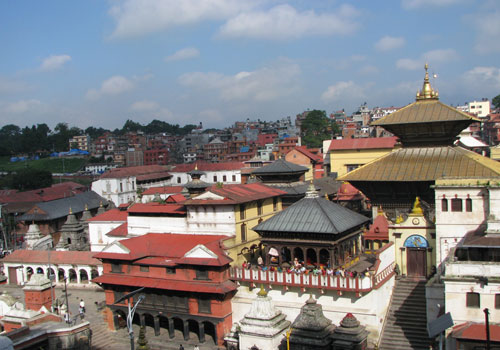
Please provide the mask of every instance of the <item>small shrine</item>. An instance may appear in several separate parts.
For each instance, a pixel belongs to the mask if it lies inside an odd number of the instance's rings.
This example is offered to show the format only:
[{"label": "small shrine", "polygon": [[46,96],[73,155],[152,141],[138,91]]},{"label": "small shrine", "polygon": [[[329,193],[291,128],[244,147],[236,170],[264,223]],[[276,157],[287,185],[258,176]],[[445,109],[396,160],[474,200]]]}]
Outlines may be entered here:
[{"label": "small shrine", "polygon": [[25,235],[26,249],[33,249],[33,248],[38,240],[43,237],[43,235],[38,225],[33,222],[32,222],[31,226],[30,224],[28,230]]},{"label": "small shrine", "polygon": [[283,335],[289,327],[291,322],[286,320],[286,316],[279,310],[274,307],[271,297],[269,297],[263,286],[258,293],[256,298],[253,302],[250,310],[240,322],[239,337],[239,349],[249,350],[255,347],[259,349],[277,349],[283,338]]},{"label": "small shrine", "polygon": [[42,274],[34,274],[26,284],[23,289],[25,297],[25,301],[26,309],[31,310],[38,311],[44,306],[47,310],[51,310],[52,303],[54,299],[54,293],[53,286],[50,280]]},{"label": "small shrine", "polygon": [[187,190],[191,198],[195,196],[205,192],[208,187],[211,185],[201,180],[201,176],[206,174],[202,171],[198,170],[197,165],[195,165],[195,168],[191,171],[187,173],[191,176],[191,179],[193,179],[184,186]]},{"label": "small shrine", "polygon": [[361,326],[359,321],[355,317],[352,313],[348,313],[343,319],[338,327],[336,327],[334,332],[332,336],[332,350],[359,350],[366,349],[367,345],[367,338],[369,333],[364,326]]},{"label": "small shrine", "polygon": [[332,336],[335,330],[335,325],[333,325],[331,320],[326,318],[323,313],[322,306],[311,296],[301,309],[300,313],[292,324],[289,340],[290,348],[296,350],[330,350],[331,348]]},{"label": "small shrine", "polygon": [[58,243],[56,247],[57,250],[68,250],[77,251],[88,250],[89,243],[88,242],[88,238],[81,223],[77,219],[70,207],[68,218],[61,228],[61,234]]}]

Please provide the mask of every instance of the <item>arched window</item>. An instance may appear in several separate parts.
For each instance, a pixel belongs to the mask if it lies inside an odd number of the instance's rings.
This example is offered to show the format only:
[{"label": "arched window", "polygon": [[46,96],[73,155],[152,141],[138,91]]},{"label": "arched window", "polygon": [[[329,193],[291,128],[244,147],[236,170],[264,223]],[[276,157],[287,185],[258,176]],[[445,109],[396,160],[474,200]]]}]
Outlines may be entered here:
[{"label": "arched window", "polygon": [[442,212],[447,212],[448,210],[448,200],[445,198],[444,197],[441,201],[441,205],[442,209],[441,207]]},{"label": "arched window", "polygon": [[466,210],[468,212],[472,212],[472,200],[471,198],[467,198],[465,202]]}]

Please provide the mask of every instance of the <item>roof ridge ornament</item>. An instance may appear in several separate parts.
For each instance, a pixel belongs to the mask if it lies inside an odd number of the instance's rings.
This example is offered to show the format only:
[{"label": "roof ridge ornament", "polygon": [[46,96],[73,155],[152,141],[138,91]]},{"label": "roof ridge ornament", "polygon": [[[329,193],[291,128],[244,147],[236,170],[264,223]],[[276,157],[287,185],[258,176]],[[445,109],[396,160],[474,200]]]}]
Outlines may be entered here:
[{"label": "roof ridge ornament", "polygon": [[319,197],[319,193],[316,189],[315,185],[314,185],[313,181],[311,181],[306,192],[305,198],[317,198]]},{"label": "roof ridge ornament", "polygon": [[429,79],[428,69],[428,65],[429,64],[425,63],[425,76],[423,85],[422,90],[418,91],[416,95],[416,101],[427,100],[437,100],[439,99],[439,95],[437,91],[432,88]]}]

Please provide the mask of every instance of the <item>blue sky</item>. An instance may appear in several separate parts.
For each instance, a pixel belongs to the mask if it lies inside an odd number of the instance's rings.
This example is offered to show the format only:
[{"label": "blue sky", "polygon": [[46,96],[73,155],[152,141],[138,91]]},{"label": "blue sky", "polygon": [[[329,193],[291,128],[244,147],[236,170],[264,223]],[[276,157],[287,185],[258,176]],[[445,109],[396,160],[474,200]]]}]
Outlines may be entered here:
[{"label": "blue sky", "polygon": [[349,114],[366,101],[369,107],[403,106],[414,101],[415,94],[422,84],[425,61],[430,64],[429,72],[438,76],[431,81],[444,103],[455,105],[500,94],[500,1],[448,0],[352,1],[304,0],[290,1],[268,0],[117,0],[33,1],[0,1],[0,126],[12,123],[22,127],[46,122],[52,129],[59,121],[83,128],[93,126],[114,129],[129,119],[145,124],[154,119],[181,124],[203,122],[205,127],[225,127],[237,120],[252,119],[272,120],[295,115],[307,109],[321,109],[330,112],[344,108]]}]

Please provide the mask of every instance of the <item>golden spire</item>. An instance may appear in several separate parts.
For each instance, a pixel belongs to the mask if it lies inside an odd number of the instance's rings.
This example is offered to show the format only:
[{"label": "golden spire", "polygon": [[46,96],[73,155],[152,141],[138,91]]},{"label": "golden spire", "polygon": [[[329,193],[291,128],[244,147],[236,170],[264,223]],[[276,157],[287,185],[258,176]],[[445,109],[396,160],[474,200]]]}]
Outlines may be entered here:
[{"label": "golden spire", "polygon": [[72,213],[72,209],[70,205],[69,210],[69,215],[73,214]]},{"label": "golden spire", "polygon": [[264,288],[264,286],[262,283],[261,286],[260,290],[257,294],[259,295],[257,296],[266,297],[268,293],[267,292]]},{"label": "golden spire", "polygon": [[424,67],[425,69],[425,76],[423,85],[422,90],[418,91],[416,95],[416,99],[417,101],[422,100],[439,100],[438,96],[439,96],[438,92],[433,89],[430,84],[429,79],[428,68],[428,64],[426,63]]}]

